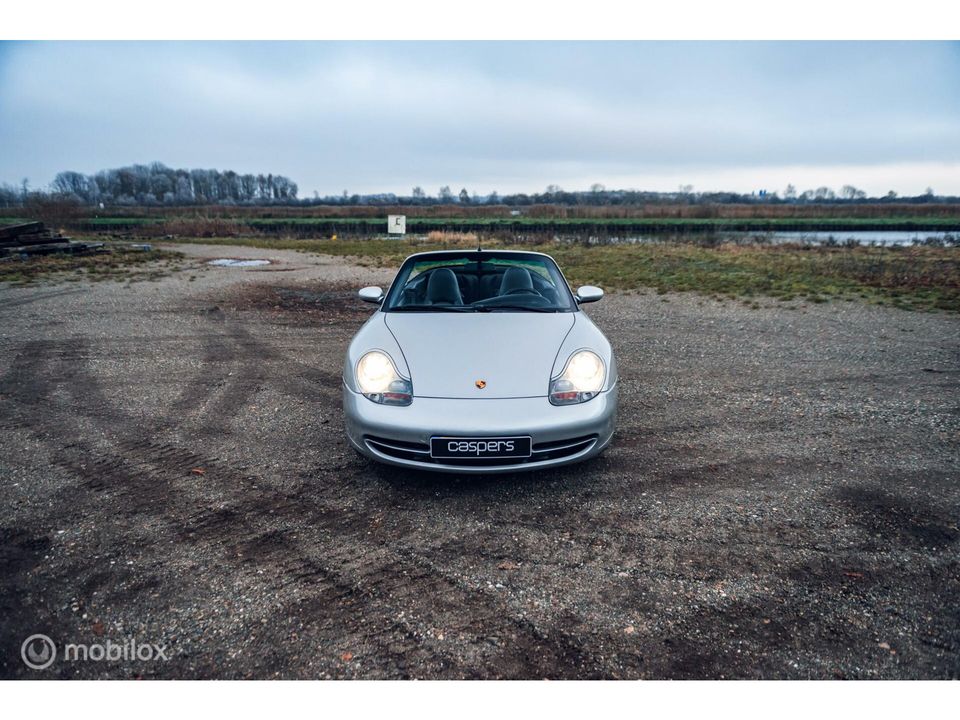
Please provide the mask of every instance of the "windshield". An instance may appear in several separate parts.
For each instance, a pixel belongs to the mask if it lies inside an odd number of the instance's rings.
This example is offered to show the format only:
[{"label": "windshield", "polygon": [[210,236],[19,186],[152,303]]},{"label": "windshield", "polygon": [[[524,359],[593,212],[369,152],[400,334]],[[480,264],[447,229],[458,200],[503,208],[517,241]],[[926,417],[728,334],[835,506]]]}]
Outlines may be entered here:
[{"label": "windshield", "polygon": [[401,268],[382,307],[383,311],[458,312],[572,312],[577,308],[566,282],[551,257],[529,253],[498,253],[494,251],[467,251],[462,254],[448,253],[425,254],[408,259]]}]

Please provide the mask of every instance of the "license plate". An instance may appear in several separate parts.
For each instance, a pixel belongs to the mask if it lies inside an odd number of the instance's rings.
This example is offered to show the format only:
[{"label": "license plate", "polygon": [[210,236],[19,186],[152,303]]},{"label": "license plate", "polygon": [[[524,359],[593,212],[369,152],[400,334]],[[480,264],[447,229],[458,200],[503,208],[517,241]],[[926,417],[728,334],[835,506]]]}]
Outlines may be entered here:
[{"label": "license plate", "polygon": [[459,459],[520,458],[527,458],[531,456],[531,437],[527,436],[513,437],[463,438],[457,437],[431,437],[431,457],[436,458]]}]

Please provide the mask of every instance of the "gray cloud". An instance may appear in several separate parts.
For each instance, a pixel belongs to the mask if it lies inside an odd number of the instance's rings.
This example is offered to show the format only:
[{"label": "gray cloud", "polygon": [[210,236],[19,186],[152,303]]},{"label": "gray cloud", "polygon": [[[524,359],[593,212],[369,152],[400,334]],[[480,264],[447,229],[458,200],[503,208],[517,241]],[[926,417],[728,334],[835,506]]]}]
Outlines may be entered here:
[{"label": "gray cloud", "polygon": [[442,183],[484,191],[538,190],[550,183],[584,186],[592,181],[669,190],[678,176],[702,186],[727,181],[741,191],[794,176],[836,184],[851,182],[879,192],[890,188],[870,185],[900,179],[899,190],[912,192],[933,183],[942,193],[960,190],[960,44],[940,43],[47,43],[0,45],[0,180],[47,183],[58,170],[94,171],[106,167],[159,160],[171,165],[279,172],[294,178],[307,193],[406,191],[416,183],[433,191]]}]

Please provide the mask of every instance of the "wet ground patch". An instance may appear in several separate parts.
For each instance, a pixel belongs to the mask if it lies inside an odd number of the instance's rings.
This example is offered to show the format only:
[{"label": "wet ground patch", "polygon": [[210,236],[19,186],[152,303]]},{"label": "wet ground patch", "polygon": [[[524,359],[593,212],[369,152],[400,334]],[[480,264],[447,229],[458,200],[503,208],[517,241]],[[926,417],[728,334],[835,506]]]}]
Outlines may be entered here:
[{"label": "wet ground patch", "polygon": [[265,259],[247,259],[225,258],[210,260],[206,264],[211,266],[220,267],[257,267],[271,265],[272,261]]},{"label": "wet ground patch", "polygon": [[358,300],[356,286],[344,283],[314,283],[307,285],[292,285],[260,284],[229,293],[219,303],[235,310],[252,310],[265,312],[278,322],[299,324],[362,323],[372,312],[373,306]]}]

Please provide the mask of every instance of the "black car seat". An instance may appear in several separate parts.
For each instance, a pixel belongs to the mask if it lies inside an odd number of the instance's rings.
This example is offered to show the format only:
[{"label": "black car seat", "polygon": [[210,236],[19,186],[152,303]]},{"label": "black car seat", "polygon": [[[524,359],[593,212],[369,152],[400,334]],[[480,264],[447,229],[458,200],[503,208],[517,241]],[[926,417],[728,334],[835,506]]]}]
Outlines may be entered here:
[{"label": "black car seat", "polygon": [[461,294],[465,303],[471,303],[477,300],[478,280],[474,275],[465,274],[457,274],[457,278],[459,283]]},{"label": "black car seat", "polygon": [[560,306],[560,300],[558,292],[551,284],[546,281],[541,281],[540,286],[536,288],[538,292],[554,306]]},{"label": "black car seat", "polygon": [[493,297],[497,294],[502,278],[500,274],[493,273],[482,276],[481,280],[480,295],[480,299],[487,299]]},{"label": "black car seat", "polygon": [[435,305],[462,305],[462,298],[455,273],[448,268],[438,268],[431,273],[428,282],[426,296],[426,302]]},{"label": "black car seat", "polygon": [[526,269],[517,267],[509,267],[504,273],[499,291],[499,295],[505,295],[512,292],[524,290],[529,290],[531,295],[536,293],[530,273]]}]

